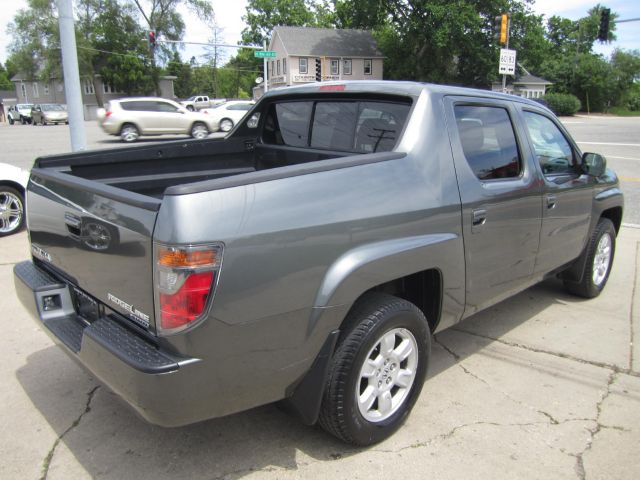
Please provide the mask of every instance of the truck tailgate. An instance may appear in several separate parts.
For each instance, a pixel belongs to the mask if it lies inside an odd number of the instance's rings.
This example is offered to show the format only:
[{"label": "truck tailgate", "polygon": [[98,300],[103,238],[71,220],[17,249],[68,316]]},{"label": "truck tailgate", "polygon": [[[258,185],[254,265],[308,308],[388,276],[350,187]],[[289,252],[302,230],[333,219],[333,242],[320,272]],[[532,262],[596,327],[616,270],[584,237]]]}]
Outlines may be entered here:
[{"label": "truck tailgate", "polygon": [[27,216],[33,256],[69,283],[95,299],[146,329],[155,331],[153,293],[153,251],[152,238],[154,225],[160,204],[159,200],[57,172],[53,170],[33,168],[27,192]]}]

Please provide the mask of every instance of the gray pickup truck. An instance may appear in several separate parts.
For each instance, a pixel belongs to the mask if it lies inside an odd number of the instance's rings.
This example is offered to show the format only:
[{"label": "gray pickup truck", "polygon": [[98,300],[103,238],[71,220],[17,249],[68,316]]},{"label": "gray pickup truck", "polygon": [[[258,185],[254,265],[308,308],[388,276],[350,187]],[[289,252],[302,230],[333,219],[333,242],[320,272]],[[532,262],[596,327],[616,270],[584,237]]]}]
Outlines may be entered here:
[{"label": "gray pickup truck", "polygon": [[526,99],[483,91],[405,82],[343,82],[314,84],[268,92],[226,138],[183,141],[128,148],[37,158],[27,190],[27,218],[33,259],[15,266],[16,292],[27,309],[64,350],[153,424],[179,426],[281,400],[307,424],[318,424],[344,441],[365,446],[386,438],[403,423],[420,393],[429,363],[431,335],[550,276],[560,275],[569,291],[587,298],[597,296],[607,283],[624,208],[618,180],[600,155],[582,152],[549,109]]}]

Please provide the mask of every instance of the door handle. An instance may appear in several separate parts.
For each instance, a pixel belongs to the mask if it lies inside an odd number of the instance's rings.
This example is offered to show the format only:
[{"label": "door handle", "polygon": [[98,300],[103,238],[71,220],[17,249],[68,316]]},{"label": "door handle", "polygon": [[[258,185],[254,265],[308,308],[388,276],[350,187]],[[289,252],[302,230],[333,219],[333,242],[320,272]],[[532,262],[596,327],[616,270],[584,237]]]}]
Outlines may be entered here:
[{"label": "door handle", "polygon": [[487,209],[476,209],[472,211],[472,233],[478,232],[481,227],[486,223],[487,217]]},{"label": "door handle", "polygon": [[547,203],[547,207],[548,209],[552,209],[556,207],[556,203],[557,199],[556,195],[547,195],[546,198]]}]

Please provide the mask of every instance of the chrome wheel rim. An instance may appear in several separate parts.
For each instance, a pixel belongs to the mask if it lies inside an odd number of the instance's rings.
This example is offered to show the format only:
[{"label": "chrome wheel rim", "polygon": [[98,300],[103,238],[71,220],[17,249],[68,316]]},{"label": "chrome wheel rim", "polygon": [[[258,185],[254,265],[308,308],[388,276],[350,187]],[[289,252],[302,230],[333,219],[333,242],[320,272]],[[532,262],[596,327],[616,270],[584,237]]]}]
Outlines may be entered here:
[{"label": "chrome wheel rim", "polygon": [[111,234],[107,228],[97,223],[87,223],[84,228],[86,237],[84,241],[85,245],[94,250],[106,250],[110,246],[112,239]]},{"label": "chrome wheel rim", "polygon": [[138,137],[139,135],[137,130],[135,127],[127,126],[122,129],[121,136],[122,140],[126,142],[131,142],[135,141]]},{"label": "chrome wheel rim", "polygon": [[191,133],[193,138],[200,139],[205,138],[209,133],[207,128],[203,125],[199,124],[194,126]]},{"label": "chrome wheel rim", "polygon": [[360,414],[369,422],[376,423],[383,421],[397,412],[406,401],[415,380],[418,363],[418,347],[414,336],[409,330],[402,328],[395,328],[383,334],[375,343],[373,347],[368,353],[361,368],[356,387],[355,396]]},{"label": "chrome wheel rim", "polygon": [[233,123],[229,120],[223,120],[220,124],[220,129],[224,132],[230,131],[233,126]]},{"label": "chrome wheel rim", "polygon": [[612,248],[612,241],[609,233],[605,233],[599,240],[594,257],[593,264],[593,271],[592,278],[594,285],[599,287],[604,281],[609,270]]},{"label": "chrome wheel rim", "polygon": [[0,192],[0,233],[10,233],[15,230],[20,226],[22,220],[23,212],[22,200],[16,195],[10,192]]}]

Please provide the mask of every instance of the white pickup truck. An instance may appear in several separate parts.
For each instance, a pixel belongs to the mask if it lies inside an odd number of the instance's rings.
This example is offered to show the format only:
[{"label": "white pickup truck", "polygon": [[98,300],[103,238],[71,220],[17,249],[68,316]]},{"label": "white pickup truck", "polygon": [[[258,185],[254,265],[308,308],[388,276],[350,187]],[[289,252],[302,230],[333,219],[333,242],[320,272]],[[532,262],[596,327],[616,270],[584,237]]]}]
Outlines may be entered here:
[{"label": "white pickup truck", "polygon": [[185,100],[178,102],[190,111],[194,111],[214,107],[226,101],[225,99],[211,99],[207,96],[203,95],[195,95],[197,96],[192,96]]}]

